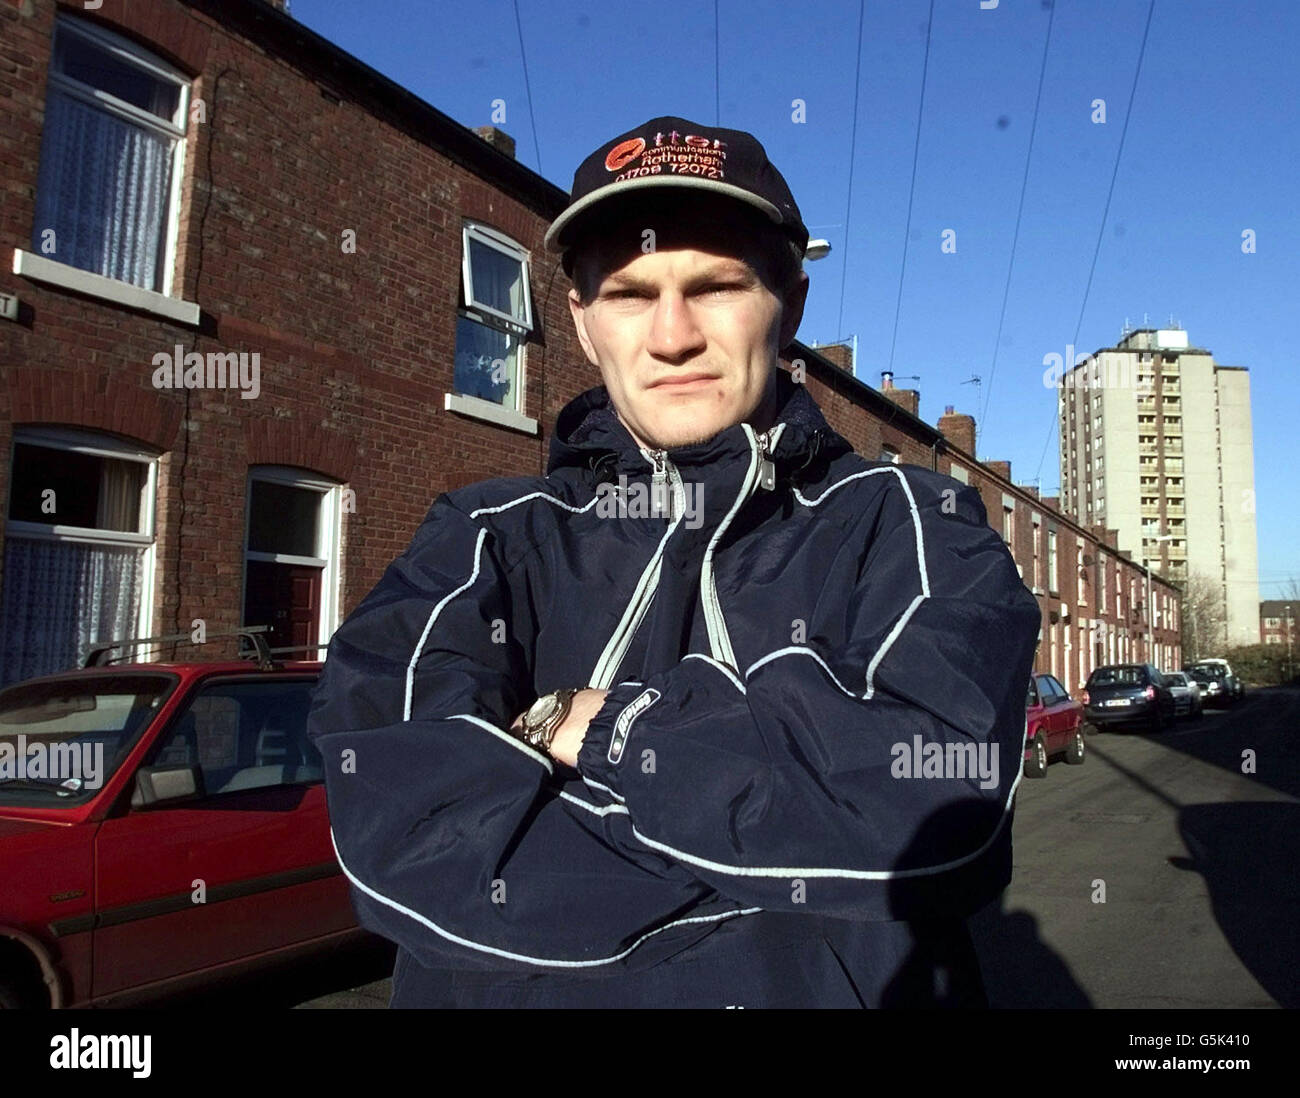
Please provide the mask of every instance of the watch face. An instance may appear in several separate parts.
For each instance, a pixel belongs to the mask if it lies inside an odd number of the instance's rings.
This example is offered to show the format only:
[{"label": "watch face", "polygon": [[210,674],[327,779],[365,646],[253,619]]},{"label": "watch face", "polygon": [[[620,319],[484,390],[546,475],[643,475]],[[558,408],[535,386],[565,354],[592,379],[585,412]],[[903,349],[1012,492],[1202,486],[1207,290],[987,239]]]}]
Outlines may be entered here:
[{"label": "watch face", "polygon": [[548,694],[537,700],[528,710],[525,719],[528,724],[535,725],[544,721],[558,708],[558,699]]}]

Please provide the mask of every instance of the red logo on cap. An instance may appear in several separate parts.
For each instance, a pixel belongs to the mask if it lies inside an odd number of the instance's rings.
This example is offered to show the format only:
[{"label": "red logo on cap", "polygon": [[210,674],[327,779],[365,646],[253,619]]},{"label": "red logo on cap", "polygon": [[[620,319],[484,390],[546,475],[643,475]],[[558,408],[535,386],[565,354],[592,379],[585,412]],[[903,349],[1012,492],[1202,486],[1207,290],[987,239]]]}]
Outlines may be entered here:
[{"label": "red logo on cap", "polygon": [[610,150],[605,159],[605,168],[611,172],[616,172],[633,160],[639,157],[645,151],[646,143],[643,138],[634,138],[621,143]]}]

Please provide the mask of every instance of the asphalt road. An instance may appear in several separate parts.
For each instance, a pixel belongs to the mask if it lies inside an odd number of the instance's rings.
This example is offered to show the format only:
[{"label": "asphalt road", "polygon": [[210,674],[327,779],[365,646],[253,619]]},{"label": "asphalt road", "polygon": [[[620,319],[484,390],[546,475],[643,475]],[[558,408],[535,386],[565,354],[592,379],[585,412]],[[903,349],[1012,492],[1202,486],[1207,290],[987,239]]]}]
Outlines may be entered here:
[{"label": "asphalt road", "polygon": [[[1052,762],[1044,779],[1023,779],[1018,795],[1014,830],[1015,872],[1001,903],[978,914],[972,924],[992,1005],[1010,1007],[1094,1006],[1103,1008],[1300,1006],[1300,968],[1296,928],[1300,923],[1300,688],[1249,690],[1246,699],[1230,710],[1211,710],[1162,734],[1103,732],[1090,736],[1084,766]],[[1254,752],[1255,774],[1243,773],[1243,752]]]},{"label": "asphalt road", "polygon": [[[1253,689],[1237,707],[1179,723],[1163,734],[1104,732],[1089,736],[1084,766],[1054,761],[1043,779],[1023,779],[1018,793],[1014,827],[1015,873],[1003,898],[971,919],[992,1006],[1135,1008],[1300,1006],[1300,964],[1296,933],[1300,914],[1300,688]],[[190,998],[186,1005],[248,1004],[312,1008],[386,1008],[391,992],[392,949],[382,943]],[[1253,751],[1255,773],[1243,773],[1243,751]]]}]

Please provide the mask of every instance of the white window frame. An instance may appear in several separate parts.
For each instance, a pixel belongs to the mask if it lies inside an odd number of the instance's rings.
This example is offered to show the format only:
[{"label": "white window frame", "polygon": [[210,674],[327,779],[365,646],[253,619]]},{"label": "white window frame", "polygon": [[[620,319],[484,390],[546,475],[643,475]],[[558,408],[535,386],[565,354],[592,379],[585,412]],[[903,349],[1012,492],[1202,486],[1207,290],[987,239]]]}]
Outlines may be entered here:
[{"label": "white window frame", "polygon": [[1049,524],[1047,530],[1047,569],[1048,593],[1053,594],[1059,594],[1060,590],[1058,583],[1057,538],[1057,529]]},{"label": "white window frame", "polygon": [[1041,514],[1032,511],[1031,516],[1033,535],[1032,553],[1033,559],[1033,594],[1043,594],[1042,581],[1042,553],[1041,549],[1042,521]]},{"label": "white window frame", "polygon": [[[472,322],[516,336],[519,340],[516,375],[516,404],[512,407],[456,391],[454,373],[451,387],[444,397],[444,409],[536,436],[541,431],[538,421],[526,415],[528,370],[528,336],[535,328],[532,297],[530,253],[515,241],[486,225],[472,220],[462,222],[462,295],[466,304],[457,314]],[[472,285],[471,240],[475,240],[521,263],[524,288],[525,324],[475,298]]]},{"label": "white window frame", "polygon": [[51,59],[54,55],[58,36],[66,33],[81,37],[92,45],[116,56],[134,67],[146,70],[151,76],[178,85],[177,108],[170,122],[56,70],[51,63],[47,80],[47,91],[54,89],[175,141],[166,218],[162,286],[159,292],[146,287],[136,288],[170,297],[173,293],[191,86],[189,77],[129,40],[95,25],[61,13],[56,22],[51,47]]},{"label": "white window frame", "polygon": [[[503,234],[479,222],[467,221],[462,225],[462,278],[466,311],[495,319],[521,338],[521,351],[523,338],[532,333],[534,327],[531,291],[531,265],[529,252],[520,245]],[[475,240],[521,264],[524,291],[523,300],[525,317],[523,322],[477,299],[473,290],[470,240]]]},{"label": "white window frame", "polygon": [[97,528],[8,520],[6,510],[5,536],[39,540],[142,547],[140,604],[134,631],[136,636],[148,636],[152,628],[157,551],[156,546],[156,499],[158,454],[105,434],[65,428],[35,426],[14,428],[9,455],[9,468],[12,474],[16,446],[25,444],[139,463],[146,467],[139,517],[141,530],[137,532],[101,530]]},{"label": "white window frame", "polygon": [[[246,477],[242,568],[239,612],[241,621],[246,600],[247,565],[249,561],[321,567],[321,598],[316,643],[327,644],[338,627],[339,607],[342,485],[325,477],[292,467],[273,465],[254,465],[249,467]],[[317,528],[317,552],[324,555],[311,556],[253,551],[248,548],[250,530],[252,485],[256,480],[317,492],[321,497]],[[310,653],[300,658],[311,659]]]}]

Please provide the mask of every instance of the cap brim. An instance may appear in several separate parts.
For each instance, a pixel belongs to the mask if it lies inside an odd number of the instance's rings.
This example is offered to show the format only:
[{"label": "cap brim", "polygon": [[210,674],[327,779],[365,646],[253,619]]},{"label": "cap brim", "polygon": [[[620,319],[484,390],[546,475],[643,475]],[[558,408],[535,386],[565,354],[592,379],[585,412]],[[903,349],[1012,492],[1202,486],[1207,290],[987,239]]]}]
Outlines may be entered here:
[{"label": "cap brim", "polygon": [[738,200],[762,212],[777,226],[784,224],[781,211],[772,203],[737,186],[717,181],[687,176],[664,176],[656,175],[618,182],[612,182],[590,193],[563,211],[550,226],[544,238],[544,247],[551,252],[562,252],[571,242],[571,229],[577,221],[599,203],[639,189],[668,187],[682,189],[701,190]]}]

